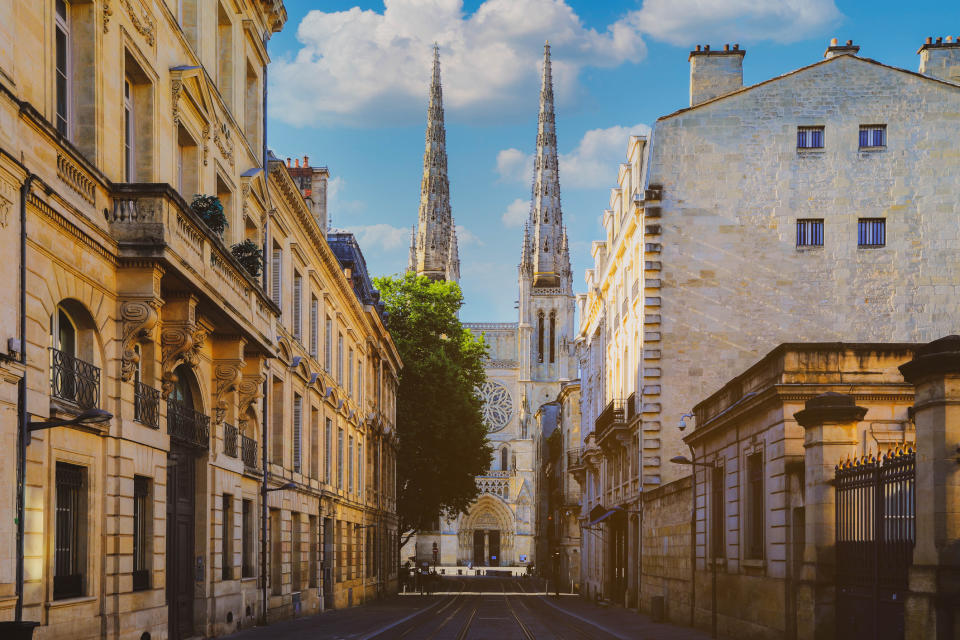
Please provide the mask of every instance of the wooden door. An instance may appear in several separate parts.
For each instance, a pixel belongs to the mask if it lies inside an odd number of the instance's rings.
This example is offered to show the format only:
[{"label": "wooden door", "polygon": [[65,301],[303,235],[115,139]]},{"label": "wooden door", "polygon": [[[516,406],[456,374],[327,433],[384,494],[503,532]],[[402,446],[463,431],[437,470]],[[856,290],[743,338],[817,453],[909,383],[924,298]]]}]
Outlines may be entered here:
[{"label": "wooden door", "polygon": [[193,567],[195,526],[195,472],[193,456],[187,452],[178,452],[173,450],[168,458],[167,501],[167,539],[166,544],[168,627],[169,639],[176,640],[193,636],[194,571]]},{"label": "wooden door", "polygon": [[486,565],[485,550],[485,531],[474,531],[473,552],[473,562],[475,566],[482,566]]}]

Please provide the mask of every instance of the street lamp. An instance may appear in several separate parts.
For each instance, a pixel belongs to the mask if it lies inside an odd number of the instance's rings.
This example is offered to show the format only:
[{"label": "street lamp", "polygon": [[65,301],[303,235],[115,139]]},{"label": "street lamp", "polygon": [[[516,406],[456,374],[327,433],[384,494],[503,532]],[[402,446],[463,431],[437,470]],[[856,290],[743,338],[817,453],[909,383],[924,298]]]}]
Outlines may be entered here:
[{"label": "street lamp", "polygon": [[[96,408],[86,410],[71,419],[51,419],[32,421],[26,413],[21,414],[21,430],[18,449],[18,467],[21,472],[17,485],[16,508],[17,540],[16,592],[17,596],[14,621],[7,623],[0,623],[0,632],[8,625],[13,629],[13,637],[31,638],[34,627],[39,625],[38,621],[22,621],[24,582],[24,541],[25,487],[26,449],[30,442],[30,433],[55,427],[97,424],[108,422],[113,418],[113,414],[101,409]],[[21,407],[21,412],[26,410]]]},{"label": "street lamp", "polygon": [[290,481],[282,485],[276,487],[266,488],[263,492],[269,492],[283,490],[291,490],[297,488],[297,483]]},{"label": "street lamp", "polygon": [[[693,473],[691,519],[691,561],[691,586],[692,594],[695,594],[695,536],[696,514],[696,476],[695,471],[696,467],[716,468],[716,464],[697,462],[681,455],[669,459],[672,463],[694,467]],[[713,553],[713,546],[714,542],[709,536],[709,531],[705,531],[707,544],[710,548],[711,580],[711,637],[717,638],[717,590],[716,559]],[[693,603],[691,609],[691,626],[694,626]],[[695,603],[693,596],[690,600]]]}]

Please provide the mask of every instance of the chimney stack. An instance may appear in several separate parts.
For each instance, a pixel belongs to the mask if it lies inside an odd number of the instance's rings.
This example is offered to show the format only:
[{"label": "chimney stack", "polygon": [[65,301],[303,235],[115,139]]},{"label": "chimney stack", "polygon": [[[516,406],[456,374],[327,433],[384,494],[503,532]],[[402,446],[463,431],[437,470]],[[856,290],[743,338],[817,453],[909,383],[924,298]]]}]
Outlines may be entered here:
[{"label": "chimney stack", "polygon": [[960,84],[960,36],[956,37],[947,36],[947,38],[937,37],[935,43],[931,37],[927,37],[924,43],[917,52],[921,58],[919,72],[924,75],[949,82]]},{"label": "chimney stack", "polygon": [[299,158],[298,158],[294,160],[294,164],[295,168],[299,168],[300,166],[300,162]]},{"label": "chimney stack", "polygon": [[288,157],[286,159],[286,164],[289,169],[292,165],[291,164],[291,159],[292,158]]},{"label": "chimney stack", "polygon": [[303,162],[303,167],[307,168],[308,167],[309,167],[308,159],[309,159],[307,155],[304,155]]},{"label": "chimney stack", "polygon": [[710,45],[696,45],[695,50],[691,51],[688,58],[690,65],[690,106],[694,106],[737,90],[743,87],[743,73],[742,69],[745,50],[740,49],[739,44],[725,44],[722,50],[711,51]]},{"label": "chimney stack", "polygon": [[860,47],[853,44],[853,40],[847,40],[844,45],[838,45],[838,38],[833,38],[830,43],[824,54],[824,59],[830,59],[837,56],[846,54],[855,55],[859,52]]}]

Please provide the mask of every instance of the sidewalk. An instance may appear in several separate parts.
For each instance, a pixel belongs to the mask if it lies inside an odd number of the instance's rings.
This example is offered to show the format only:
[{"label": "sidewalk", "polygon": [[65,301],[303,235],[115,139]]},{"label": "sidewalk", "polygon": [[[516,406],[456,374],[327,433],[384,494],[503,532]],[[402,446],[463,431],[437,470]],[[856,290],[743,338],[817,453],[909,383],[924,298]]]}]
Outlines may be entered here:
[{"label": "sidewalk", "polygon": [[602,606],[588,601],[576,594],[562,594],[558,597],[550,596],[538,596],[542,601],[557,610],[594,625],[606,632],[624,640],[709,640],[710,634],[687,627],[653,622],[649,616],[615,605]]}]

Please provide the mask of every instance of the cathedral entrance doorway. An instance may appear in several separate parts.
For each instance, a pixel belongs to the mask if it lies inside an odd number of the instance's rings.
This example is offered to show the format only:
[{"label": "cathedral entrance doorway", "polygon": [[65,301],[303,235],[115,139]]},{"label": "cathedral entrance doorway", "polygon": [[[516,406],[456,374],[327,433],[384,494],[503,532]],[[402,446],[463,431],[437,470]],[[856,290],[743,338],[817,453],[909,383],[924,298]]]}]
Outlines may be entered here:
[{"label": "cathedral entrance doorway", "polygon": [[515,562],[514,538],[515,534],[515,521],[511,511],[501,498],[486,494],[481,496],[468,513],[458,523],[459,537],[458,562],[471,562],[476,566],[509,566]]}]

